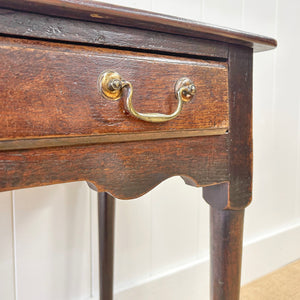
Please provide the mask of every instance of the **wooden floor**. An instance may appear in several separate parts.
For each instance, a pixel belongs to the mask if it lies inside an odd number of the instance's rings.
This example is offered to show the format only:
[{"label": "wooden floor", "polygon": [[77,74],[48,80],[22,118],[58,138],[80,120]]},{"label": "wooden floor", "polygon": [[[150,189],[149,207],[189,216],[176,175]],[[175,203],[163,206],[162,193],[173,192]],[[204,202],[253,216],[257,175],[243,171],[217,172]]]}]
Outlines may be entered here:
[{"label": "wooden floor", "polygon": [[241,300],[300,300],[300,260],[299,260],[261,278],[242,287],[241,296]]}]

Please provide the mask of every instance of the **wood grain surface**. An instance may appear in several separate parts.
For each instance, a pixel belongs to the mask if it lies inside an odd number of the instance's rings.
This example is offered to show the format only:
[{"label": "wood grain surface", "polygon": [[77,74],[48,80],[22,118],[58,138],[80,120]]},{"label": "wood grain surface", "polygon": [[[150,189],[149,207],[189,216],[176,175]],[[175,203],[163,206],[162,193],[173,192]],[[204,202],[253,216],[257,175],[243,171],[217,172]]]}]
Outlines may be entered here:
[{"label": "wood grain surface", "polygon": [[241,270],[243,235],[244,209],[238,210],[220,210],[214,207],[210,207],[210,251],[211,255],[210,270],[210,282],[211,300],[239,300],[240,290]]},{"label": "wood grain surface", "polygon": [[[100,192],[110,192],[99,194],[100,241],[105,241],[100,248],[100,269],[107,275],[101,278],[100,286],[107,286],[101,291],[104,298],[112,299],[113,283],[113,241],[114,197],[129,199],[139,197],[170,176],[180,175],[189,185],[204,186],[204,198],[211,206],[211,300],[239,300],[244,208],[250,203],[252,194],[252,60],[253,50],[266,50],[276,46],[275,40],[242,32],[173,17],[91,1],[65,0],[6,1],[0,0],[0,7],[42,14],[36,15],[6,10],[0,10],[2,18],[0,32],[8,36],[0,38],[0,64],[3,70],[0,76],[0,118],[0,191],[75,181],[87,181],[90,187]],[[188,77],[196,84],[197,94],[191,102],[185,104],[179,117],[166,123],[155,124],[137,120],[126,113],[122,101],[110,101],[100,94],[97,85],[98,76],[105,70],[115,70],[133,85],[133,104],[139,112],[157,112],[169,114],[175,110],[177,102],[174,96],[174,84],[182,77]],[[91,34],[99,29],[102,33],[94,41]],[[187,36],[187,52],[184,54],[184,36]],[[76,36],[76,24],[80,26],[80,36]],[[159,33],[159,39],[152,43],[155,33]],[[61,43],[47,41],[43,39],[66,41]],[[12,38],[16,35],[26,37],[22,39]],[[195,46],[199,39],[199,53]],[[81,43],[97,45],[92,47]],[[67,20],[57,19],[64,16]],[[28,36],[35,39],[26,40]],[[71,41],[77,44],[66,44]],[[42,15],[55,16],[50,18]]]},{"label": "wood grain surface", "polygon": [[230,198],[228,208],[237,209],[242,209],[249,205],[252,199],[252,180],[253,158],[252,114],[252,96],[253,74],[253,55],[251,49],[244,47],[234,46],[230,46],[229,55],[229,82],[230,114],[230,128],[229,133],[231,142],[229,151],[230,155],[230,188],[229,192]]},{"label": "wood grain surface", "polygon": [[244,209],[251,201],[252,197],[252,53],[251,49],[239,46],[229,46],[229,108],[230,112],[229,149],[228,163],[229,165],[229,181],[214,185],[203,187],[203,195],[206,201],[211,205],[210,226],[211,230],[210,241],[211,246],[210,250],[211,260],[211,294],[210,299],[219,300],[238,300],[240,292],[241,262],[242,258],[242,243],[243,231]]},{"label": "wood grain surface", "polygon": [[219,209],[242,209],[249,205],[252,199],[252,163],[253,159],[252,132],[252,51],[248,48],[236,46],[231,46],[229,53],[229,97],[230,119],[230,128],[228,133],[230,142],[229,147],[229,173],[230,175],[229,186],[223,184],[219,185],[205,187],[203,190],[203,195],[206,201],[212,206]]},{"label": "wood grain surface", "polygon": [[0,7],[35,12],[43,14],[83,20],[143,29],[155,31],[182,35],[196,37],[242,45],[252,48],[256,51],[263,51],[275,48],[277,43],[274,39],[262,36],[252,34],[241,31],[207,24],[199,22],[171,16],[131,8],[114,5],[93,0],[87,0],[83,1],[77,0],[37,0],[33,1],[27,0],[0,0]]},{"label": "wood grain surface", "polygon": [[167,178],[177,175],[183,176],[186,181],[196,186],[208,185],[229,180],[228,151],[228,135],[214,136],[150,141],[64,147],[45,148],[13,151],[0,151],[0,191],[75,181],[88,181],[99,191],[107,191],[119,198],[124,199],[135,198],[142,195]]},{"label": "wood grain surface", "polygon": [[[220,129],[224,133],[228,128],[229,119],[228,104],[228,78],[227,63],[183,58],[175,58],[159,55],[150,55],[125,51],[33,41],[28,41],[6,38],[1,38],[0,47],[0,63],[4,71],[0,76],[1,113],[0,136],[1,141],[16,139],[48,137],[56,138],[63,137],[98,136],[111,134],[165,132],[181,131],[180,136],[184,136],[184,130],[199,131],[198,135],[202,135],[200,130],[215,130]],[[97,83],[99,75],[105,70],[115,70],[133,84],[133,103],[138,112],[158,112],[168,114],[176,110],[177,104],[174,91],[174,86],[177,80],[183,77],[188,77],[196,84],[197,92],[193,99],[184,105],[180,114],[176,119],[162,123],[151,123],[139,120],[131,116],[124,110],[123,100],[115,101],[104,98],[98,90]]]},{"label": "wood grain surface", "polygon": [[192,37],[178,35],[174,35],[166,33],[114,25],[95,22],[88,22],[60,17],[48,16],[18,11],[9,10],[0,8],[0,33],[7,35],[20,36],[31,38],[53,40],[96,45],[115,47],[145,51],[165,52],[171,54],[198,56],[207,57],[220,58],[224,59],[228,57],[228,45],[223,42],[208,40]]},{"label": "wood grain surface", "polygon": [[107,193],[101,191],[98,195],[98,228],[99,256],[99,292],[101,300],[113,300],[113,294],[114,288],[113,284],[114,280],[114,247],[115,225],[115,213],[116,199]]}]

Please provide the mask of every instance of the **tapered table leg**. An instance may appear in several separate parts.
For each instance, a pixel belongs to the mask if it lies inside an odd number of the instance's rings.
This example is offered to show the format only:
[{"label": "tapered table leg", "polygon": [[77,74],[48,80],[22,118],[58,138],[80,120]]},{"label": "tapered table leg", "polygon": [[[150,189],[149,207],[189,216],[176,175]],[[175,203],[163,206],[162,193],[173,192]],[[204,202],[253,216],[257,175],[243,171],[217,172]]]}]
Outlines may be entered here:
[{"label": "tapered table leg", "polygon": [[242,252],[243,227],[244,213],[244,209],[240,210],[224,210],[211,207],[210,210],[210,226],[211,230],[210,237],[211,265],[210,269],[211,279],[210,284],[211,292],[211,300],[238,300],[240,291],[241,264]]},{"label": "tapered table leg", "polygon": [[113,300],[113,291],[114,257],[114,234],[115,212],[115,198],[108,194],[109,193],[101,192],[98,195],[98,213],[99,235],[99,276],[100,300]]}]

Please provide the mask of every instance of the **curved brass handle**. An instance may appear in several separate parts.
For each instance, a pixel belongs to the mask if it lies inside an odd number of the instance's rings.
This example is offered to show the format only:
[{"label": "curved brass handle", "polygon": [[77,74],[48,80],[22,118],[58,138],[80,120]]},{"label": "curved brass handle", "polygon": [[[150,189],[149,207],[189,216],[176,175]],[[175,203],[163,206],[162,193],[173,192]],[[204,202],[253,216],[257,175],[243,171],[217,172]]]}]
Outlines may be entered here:
[{"label": "curved brass handle", "polygon": [[180,114],[184,102],[190,101],[195,94],[196,90],[195,86],[191,80],[185,77],[178,80],[175,85],[175,96],[178,101],[178,105],[176,109],[173,113],[169,114],[153,113],[140,113],[133,107],[132,100],[133,89],[132,85],[129,81],[123,80],[121,76],[116,72],[111,71],[103,72],[99,78],[99,88],[103,95],[107,98],[113,100],[117,100],[121,98],[123,89],[127,87],[128,91],[127,96],[125,102],[125,109],[133,116],[139,119],[149,122],[165,122],[175,118]]}]

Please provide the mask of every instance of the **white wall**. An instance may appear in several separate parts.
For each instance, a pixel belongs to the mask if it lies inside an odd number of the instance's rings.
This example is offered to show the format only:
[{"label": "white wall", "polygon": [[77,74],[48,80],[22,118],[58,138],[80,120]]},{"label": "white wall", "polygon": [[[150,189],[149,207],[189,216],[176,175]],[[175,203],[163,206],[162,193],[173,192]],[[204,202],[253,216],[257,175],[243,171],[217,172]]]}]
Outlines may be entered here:
[{"label": "white wall", "polygon": [[[300,168],[300,119],[298,83],[300,64],[297,53],[300,48],[299,25],[300,1],[293,0],[185,0],[183,5],[180,0],[144,0],[140,1],[122,0],[108,2],[171,14],[276,37],[280,46],[274,51],[256,54],[254,58],[254,171],[253,202],[247,210],[245,224],[245,240],[243,274],[243,282],[247,282],[300,257],[300,186],[299,182]],[[0,299],[33,300],[56,300],[97,299],[97,232],[96,195],[90,191],[84,183],[69,184],[0,193]],[[117,300],[188,299],[208,299],[208,207],[201,197],[201,190],[184,185],[180,178],[171,178],[138,200],[117,202],[115,290]]]}]

